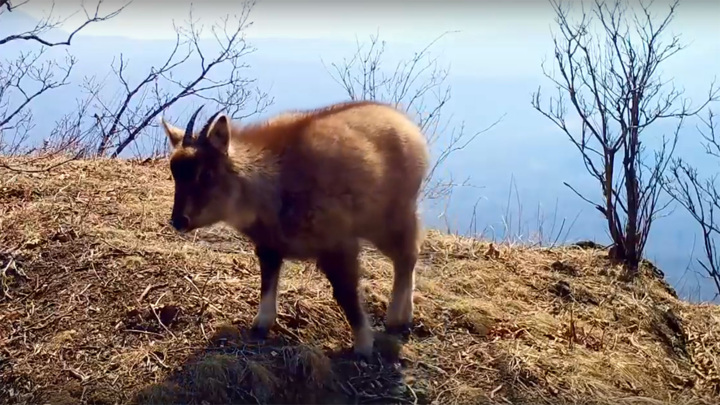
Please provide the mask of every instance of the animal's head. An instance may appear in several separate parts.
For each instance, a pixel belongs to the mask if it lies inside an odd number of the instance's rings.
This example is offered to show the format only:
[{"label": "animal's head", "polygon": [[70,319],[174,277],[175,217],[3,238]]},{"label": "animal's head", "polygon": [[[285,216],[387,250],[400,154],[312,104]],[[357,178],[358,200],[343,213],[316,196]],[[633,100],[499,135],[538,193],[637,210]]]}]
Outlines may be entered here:
[{"label": "animal's head", "polygon": [[179,232],[187,232],[216,223],[225,219],[234,196],[234,188],[231,183],[231,169],[228,151],[231,131],[229,118],[225,114],[215,113],[196,135],[194,131],[194,124],[202,105],[191,117],[184,130],[173,126],[162,119],[163,126],[173,150],[170,157],[170,168],[175,185],[174,203],[170,220],[170,224]]}]

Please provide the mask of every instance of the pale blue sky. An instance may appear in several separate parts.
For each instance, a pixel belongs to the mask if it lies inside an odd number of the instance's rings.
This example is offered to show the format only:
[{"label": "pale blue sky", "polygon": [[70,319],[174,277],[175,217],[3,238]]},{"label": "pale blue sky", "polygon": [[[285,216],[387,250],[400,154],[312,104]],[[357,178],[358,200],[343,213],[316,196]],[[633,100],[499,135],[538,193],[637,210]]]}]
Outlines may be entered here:
[{"label": "pale blue sky", "polygon": [[[444,62],[452,63],[452,73],[486,76],[511,76],[536,77],[540,75],[538,62],[551,51],[550,35],[554,15],[549,3],[541,0],[480,1],[472,0],[357,1],[353,0],[258,0],[249,19],[255,23],[247,31],[248,38],[328,38],[342,40],[364,39],[379,31],[383,39],[396,43],[422,46],[446,31],[457,31],[447,37],[434,49]],[[121,36],[136,39],[174,39],[172,21],[181,22],[187,20],[192,0],[135,1],[113,20],[87,27],[83,35],[102,36]],[[685,72],[688,66],[717,65],[720,60],[720,31],[714,16],[720,15],[720,1],[700,0],[684,0],[673,24],[674,30],[682,33],[684,39],[693,43],[683,54],[683,59],[669,62],[668,71]],[[241,12],[241,1],[204,0],[193,4],[194,17],[208,25],[224,15]],[[50,9],[52,0],[32,0],[21,9],[34,17],[40,17]],[[66,17],[77,11],[82,0],[63,0],[55,5],[55,15]],[[128,0],[104,0],[103,9],[108,11],[125,4]],[[669,0],[656,0],[653,5],[661,13],[666,10]],[[76,25],[82,16],[78,14],[67,19],[68,26]],[[573,1],[576,6],[589,1]]]}]

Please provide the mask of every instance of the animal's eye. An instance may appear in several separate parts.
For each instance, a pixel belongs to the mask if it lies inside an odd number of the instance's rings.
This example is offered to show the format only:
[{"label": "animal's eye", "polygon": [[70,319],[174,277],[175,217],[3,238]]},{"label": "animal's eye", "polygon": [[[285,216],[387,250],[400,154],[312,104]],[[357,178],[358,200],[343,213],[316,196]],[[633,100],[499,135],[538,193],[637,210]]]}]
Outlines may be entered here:
[{"label": "animal's eye", "polygon": [[194,162],[187,159],[178,159],[180,160],[175,160],[170,163],[172,173],[175,180],[180,181],[193,181],[196,176],[197,166]]}]

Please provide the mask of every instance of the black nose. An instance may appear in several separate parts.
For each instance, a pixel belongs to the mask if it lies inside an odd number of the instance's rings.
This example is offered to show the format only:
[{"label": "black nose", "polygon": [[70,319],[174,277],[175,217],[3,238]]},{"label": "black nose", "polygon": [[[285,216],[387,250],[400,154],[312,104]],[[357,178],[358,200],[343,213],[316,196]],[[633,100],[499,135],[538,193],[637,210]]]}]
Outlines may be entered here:
[{"label": "black nose", "polygon": [[185,229],[189,226],[189,219],[185,216],[177,216],[179,217],[174,217],[170,219],[170,225],[176,229],[176,230],[181,231]]}]

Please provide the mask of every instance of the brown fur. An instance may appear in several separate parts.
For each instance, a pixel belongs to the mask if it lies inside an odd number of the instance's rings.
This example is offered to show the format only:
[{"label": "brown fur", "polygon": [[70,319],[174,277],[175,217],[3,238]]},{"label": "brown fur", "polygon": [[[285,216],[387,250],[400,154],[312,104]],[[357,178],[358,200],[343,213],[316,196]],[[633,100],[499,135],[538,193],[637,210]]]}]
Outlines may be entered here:
[{"label": "brown fur", "polygon": [[395,279],[387,323],[388,329],[408,327],[412,320],[412,295],[415,265],[421,240],[419,220],[416,213],[419,190],[428,169],[429,156],[425,139],[417,126],[402,113],[387,105],[368,101],[343,103],[312,111],[284,113],[261,123],[242,127],[232,125],[228,117],[222,114],[207,124],[207,136],[182,147],[183,130],[162,122],[174,149],[169,163],[176,183],[172,220],[178,229],[185,232],[223,221],[246,235],[255,243],[262,276],[260,308],[253,325],[258,332],[265,333],[275,320],[277,285],[281,265],[284,259],[314,259],[332,284],[336,297],[355,333],[355,350],[368,355],[372,347],[372,335],[357,293],[359,239],[367,239],[394,262]]}]

